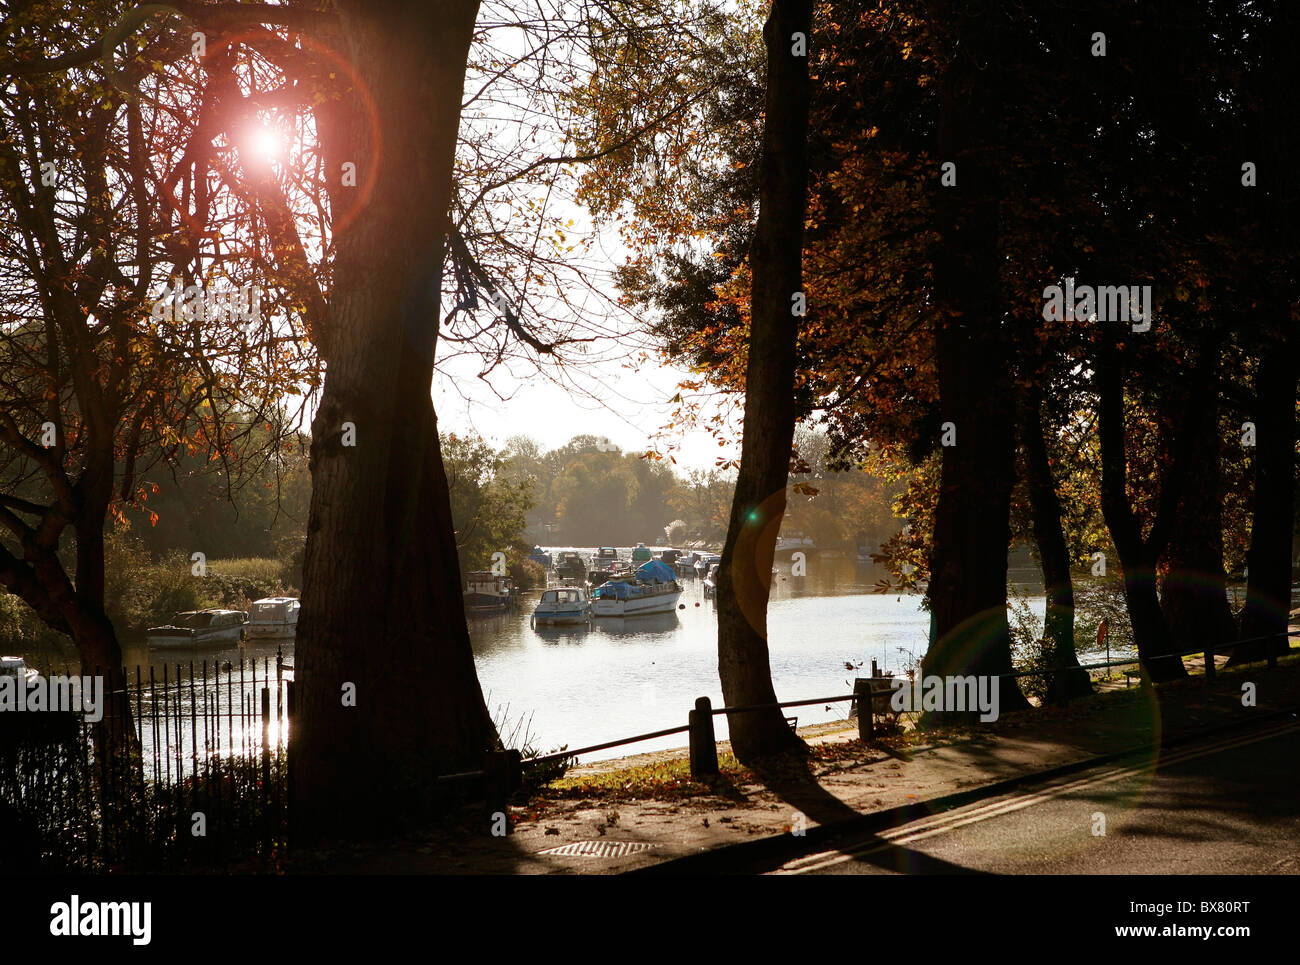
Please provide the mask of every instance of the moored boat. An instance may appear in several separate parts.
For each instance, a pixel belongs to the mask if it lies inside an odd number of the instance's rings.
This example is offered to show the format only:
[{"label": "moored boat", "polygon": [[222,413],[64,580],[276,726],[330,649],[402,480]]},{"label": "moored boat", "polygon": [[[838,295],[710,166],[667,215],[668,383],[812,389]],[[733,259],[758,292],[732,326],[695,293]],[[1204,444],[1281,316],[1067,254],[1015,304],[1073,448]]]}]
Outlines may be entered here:
[{"label": "moored boat", "polygon": [[578,581],[584,580],[587,573],[587,564],[583,557],[575,551],[562,551],[557,556],[555,562],[555,572],[563,579]]},{"label": "moored boat", "polygon": [[541,565],[546,568],[550,568],[552,564],[552,555],[548,553],[539,545],[533,547],[529,554],[528,559]]},{"label": "moored boat", "polygon": [[631,553],[632,564],[637,565],[650,561],[653,557],[653,551],[647,547],[644,543],[638,543]]},{"label": "moored boat", "polygon": [[638,568],[632,577],[607,581],[597,588],[592,597],[592,612],[595,617],[618,617],[667,612],[675,609],[682,592],[671,568],[657,561],[649,561]]},{"label": "moored boat", "polygon": [[717,576],[720,566],[720,562],[711,564],[703,581],[703,590],[704,596],[707,600],[717,594]]},{"label": "moored boat", "polygon": [[475,571],[468,574],[466,590],[464,595],[466,614],[485,614],[504,612],[514,604],[514,589],[509,577],[497,575],[487,571]]},{"label": "moored boat", "polygon": [[544,591],[533,614],[533,621],[539,625],[572,625],[586,623],[591,618],[591,604],[585,587],[555,587]]},{"label": "moored boat", "polygon": [[694,564],[695,573],[697,577],[703,579],[707,574],[710,566],[721,561],[721,556],[714,554],[704,554],[699,557]]},{"label": "moored boat", "polygon": [[146,639],[148,644],[157,647],[180,647],[201,646],[239,641],[242,637],[246,621],[246,614],[242,611],[219,609],[208,609],[199,611],[183,611],[175,614],[170,624],[148,629]]},{"label": "moored boat", "polygon": [[20,656],[0,656],[0,677],[13,677],[21,681],[30,683],[40,676],[37,670],[27,667],[24,659]]},{"label": "moored boat", "polygon": [[290,639],[295,636],[300,610],[300,600],[281,596],[256,600],[250,608],[248,622],[245,626],[245,639]]}]

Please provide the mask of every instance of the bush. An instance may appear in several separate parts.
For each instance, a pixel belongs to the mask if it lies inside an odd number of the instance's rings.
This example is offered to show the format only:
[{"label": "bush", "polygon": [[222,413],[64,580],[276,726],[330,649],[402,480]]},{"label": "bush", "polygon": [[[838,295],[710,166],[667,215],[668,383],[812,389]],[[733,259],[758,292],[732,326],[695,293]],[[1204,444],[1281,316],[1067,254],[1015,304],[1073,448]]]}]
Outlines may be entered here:
[{"label": "bush", "polygon": [[[1044,671],[1056,667],[1054,648],[1043,639],[1044,623],[1031,606],[1027,598],[1013,588],[1009,600],[1009,626],[1013,669],[1018,672]],[[1033,675],[1019,678],[1020,689],[1026,695],[1045,701],[1048,687],[1048,678],[1044,675]]]},{"label": "bush", "polygon": [[1111,653],[1133,650],[1134,640],[1121,578],[1115,575],[1099,579],[1077,579],[1074,584],[1076,610],[1074,627],[1076,652],[1081,655],[1099,653],[1104,656],[1105,646],[1097,647],[1097,631],[1102,618],[1107,621]]}]

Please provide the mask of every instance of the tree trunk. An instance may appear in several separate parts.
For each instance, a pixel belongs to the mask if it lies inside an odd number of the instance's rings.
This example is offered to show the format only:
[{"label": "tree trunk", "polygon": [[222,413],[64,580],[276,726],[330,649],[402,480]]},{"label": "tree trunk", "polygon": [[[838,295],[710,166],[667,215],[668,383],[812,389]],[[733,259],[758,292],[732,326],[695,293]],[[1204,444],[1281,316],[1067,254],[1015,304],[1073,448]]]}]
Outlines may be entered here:
[{"label": "tree trunk", "polygon": [[1030,391],[1022,421],[1028,487],[1030,496],[1033,531],[1038,548],[1046,596],[1044,638],[1052,653],[1051,666],[1073,668],[1050,676],[1047,687],[1047,701],[1056,703],[1092,693],[1091,677],[1079,667],[1074,640],[1074,620],[1075,606],[1070,565],[1070,554],[1061,521],[1062,515],[1060,500],[1057,494],[1041,420],[1041,391],[1035,387]]},{"label": "tree trunk", "polygon": [[478,2],[344,4],[342,38],[360,83],[368,87],[382,143],[370,142],[370,119],[354,97],[351,111],[341,112],[332,171],[352,160],[362,184],[367,165],[379,166],[368,198],[350,198],[340,186],[337,197],[356,208],[338,237],[324,389],[313,427],[311,459],[313,490],[304,565],[304,601],[297,644],[299,707],[294,724],[295,831],[308,840],[370,832],[381,834],[428,818],[436,803],[436,775],[478,767],[496,736],[476,675],[463,605],[448,491],[430,393],[454,155],[466,61]]},{"label": "tree trunk", "polygon": [[1257,376],[1254,418],[1258,440],[1254,454],[1254,486],[1252,510],[1251,543],[1247,556],[1248,581],[1246,601],[1241,616],[1241,638],[1245,639],[1278,634],[1274,640],[1244,644],[1232,650],[1229,665],[1267,658],[1270,649],[1283,654],[1291,644],[1286,636],[1292,584],[1292,538],[1295,516],[1295,409],[1298,372],[1295,337],[1287,334],[1273,350],[1262,354]]},{"label": "tree trunk", "polygon": [[[934,286],[937,305],[936,348],[940,417],[945,434],[956,434],[942,448],[941,475],[930,560],[931,641],[922,663],[922,674],[1000,676],[999,706],[1006,710],[1029,706],[1013,677],[1006,603],[1007,560],[1010,537],[1010,498],[1014,472],[1015,412],[1009,377],[1010,357],[1000,328],[998,180],[996,142],[1000,124],[996,11],[980,19],[956,16],[957,46],[942,78],[937,157],[956,164],[956,185],[937,187],[936,216],[941,237],[934,261]],[[953,13],[940,3],[939,14],[948,19]]]},{"label": "tree trunk", "polygon": [[[1282,280],[1267,281],[1262,301],[1277,336],[1261,339],[1254,418],[1257,432],[1251,542],[1247,558],[1248,576],[1247,599],[1242,615],[1241,637],[1246,638],[1285,633],[1289,622],[1296,513],[1295,496],[1296,384],[1300,374],[1300,338],[1295,337],[1292,313],[1295,292]],[[1262,165],[1275,172],[1266,192],[1251,192],[1258,219],[1264,225],[1266,250],[1271,251],[1276,264],[1271,279],[1294,279],[1297,260],[1297,180],[1293,162],[1300,144],[1300,135],[1292,118],[1294,91],[1300,79],[1300,66],[1293,52],[1300,35],[1300,17],[1281,0],[1264,5],[1270,25],[1265,37],[1262,76],[1265,96],[1257,105]],[[1280,653],[1290,649],[1290,638],[1280,636],[1269,643],[1246,644],[1233,650],[1229,664],[1267,658],[1270,648]]]},{"label": "tree trunk", "polygon": [[[1214,390],[1193,396],[1186,409],[1186,427],[1190,471],[1186,475],[1161,578],[1161,603],[1174,647],[1180,651],[1198,651],[1233,640],[1235,625],[1227,595],[1221,515],[1221,483],[1218,414]],[[1217,365],[1210,363],[1211,386]],[[1217,346],[1206,350],[1217,357]]]},{"label": "tree trunk", "polygon": [[[775,702],[767,642],[767,610],[775,545],[784,513],[795,418],[794,381],[798,318],[794,314],[796,292],[802,299],[802,255],[807,179],[806,147],[809,95],[807,44],[812,32],[810,0],[774,0],[764,31],[768,57],[767,88],[759,214],[749,259],[752,276],[750,333],[741,460],[722,557],[717,594],[719,671],[724,699],[729,706]],[[747,763],[768,755],[806,749],[776,709],[729,715],[730,740],[737,758]],[[795,53],[793,37],[797,32],[805,38],[803,51]]]},{"label": "tree trunk", "polygon": [[1173,469],[1165,471],[1157,516],[1145,540],[1127,495],[1127,463],[1123,400],[1123,377],[1113,349],[1104,348],[1098,364],[1098,428],[1102,465],[1101,498],[1103,515],[1120,560],[1130,621],[1140,660],[1150,679],[1159,682],[1187,677],[1187,671],[1180,658],[1171,655],[1174,649],[1157,593],[1155,563],[1166,544],[1182,466],[1177,458]]}]

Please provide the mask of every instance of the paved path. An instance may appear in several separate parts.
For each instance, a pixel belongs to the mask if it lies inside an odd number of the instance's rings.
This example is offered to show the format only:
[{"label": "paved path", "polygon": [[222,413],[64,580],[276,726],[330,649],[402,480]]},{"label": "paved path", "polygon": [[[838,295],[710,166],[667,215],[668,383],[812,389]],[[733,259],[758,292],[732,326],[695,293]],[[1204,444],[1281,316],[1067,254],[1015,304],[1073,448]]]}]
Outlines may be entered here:
[{"label": "paved path", "polygon": [[740,872],[771,871],[783,874],[868,874],[922,872],[1025,874],[1257,874],[1300,873],[1300,722],[1285,721],[1171,752],[1154,761],[1118,763],[913,822],[881,833],[851,835],[810,855],[782,862],[778,868],[737,867]]}]

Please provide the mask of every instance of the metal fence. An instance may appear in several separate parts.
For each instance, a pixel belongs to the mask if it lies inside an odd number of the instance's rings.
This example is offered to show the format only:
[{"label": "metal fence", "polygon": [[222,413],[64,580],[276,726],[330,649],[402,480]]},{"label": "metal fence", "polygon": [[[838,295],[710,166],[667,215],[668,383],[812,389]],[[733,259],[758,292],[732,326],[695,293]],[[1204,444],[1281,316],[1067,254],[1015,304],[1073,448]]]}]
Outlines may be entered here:
[{"label": "metal fence", "polygon": [[85,712],[67,711],[1,715],[0,737],[0,816],[21,831],[19,850],[0,858],[0,868],[18,866],[33,870],[160,870],[273,859],[285,843],[288,805],[286,759],[291,669],[279,659],[230,663],[182,663],[94,673],[103,679],[103,698],[93,723]]}]

